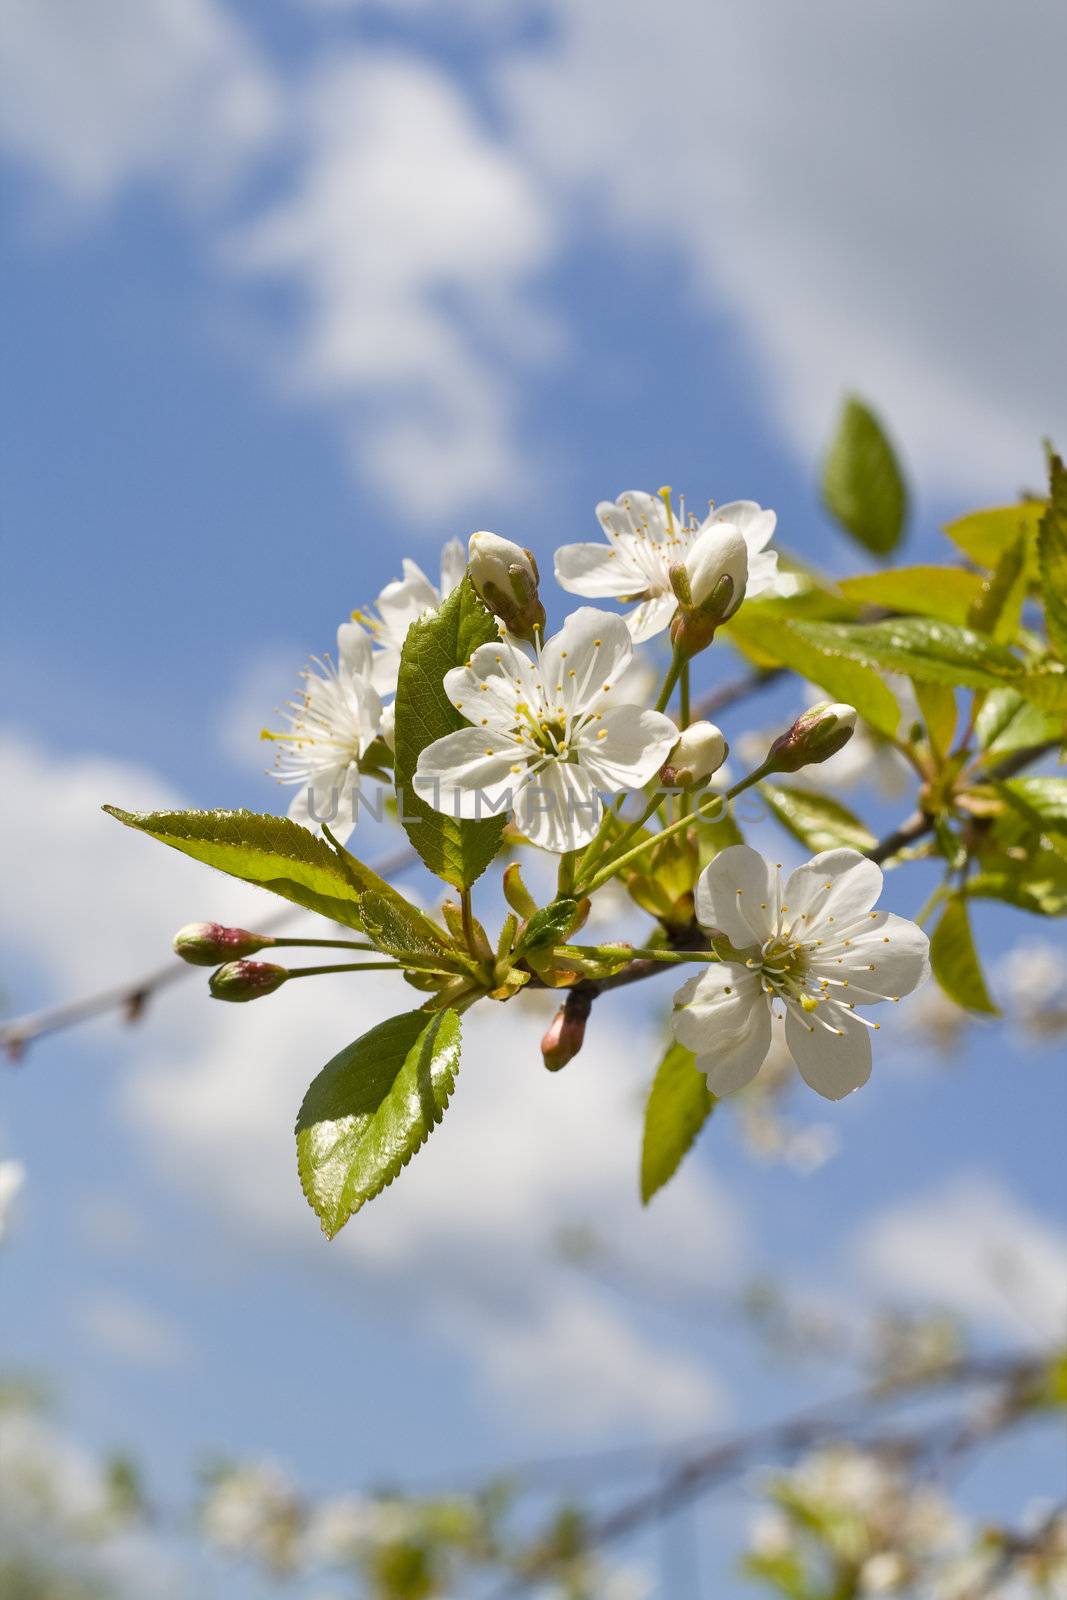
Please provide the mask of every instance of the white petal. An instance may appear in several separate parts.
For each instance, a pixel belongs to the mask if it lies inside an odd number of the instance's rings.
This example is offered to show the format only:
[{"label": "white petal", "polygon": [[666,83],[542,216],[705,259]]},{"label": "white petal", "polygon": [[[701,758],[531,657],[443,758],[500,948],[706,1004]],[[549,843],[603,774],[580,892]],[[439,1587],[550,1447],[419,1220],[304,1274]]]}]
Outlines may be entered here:
[{"label": "white petal", "polygon": [[838,848],[821,852],[789,875],[784,892],[783,921],[805,938],[815,934],[825,939],[832,933],[835,925],[840,929],[869,913],[880,895],[884,878],[879,867],[854,849]]},{"label": "white petal", "polygon": [[686,981],[675,995],[671,1026],[677,1040],[698,1054],[707,1052],[717,1036],[740,1034],[747,1029],[749,1016],[755,1007],[767,1004],[756,973],[739,962],[723,962],[701,966],[693,977]]},{"label": "white petal", "polygon": [[441,557],[441,578],[440,599],[445,599],[457,587],[464,577],[467,566],[467,551],[462,541],[456,537],[444,544]]},{"label": "white petal", "polygon": [[486,719],[489,726],[504,732],[521,719],[517,707],[523,703],[536,710],[540,700],[540,678],[530,657],[510,639],[484,644],[474,651],[467,666],[453,669],[445,674],[443,686],[452,704],[476,726]]},{"label": "white petal", "polygon": [[728,1093],[750,1081],[767,1055],[771,1034],[771,1012],[756,975],[741,964],[725,963],[709,967],[683,985],[676,995],[671,1024],[675,1038],[696,1054],[698,1067],[708,1079],[709,1086],[716,1095]]},{"label": "white petal", "polygon": [[568,617],[562,629],[546,642],[540,661],[541,676],[550,704],[556,700],[572,712],[590,707],[597,709],[606,702],[606,693],[631,662],[633,650],[630,634],[622,617],[590,607],[581,607]]},{"label": "white petal", "polygon": [[503,803],[510,792],[513,801],[517,798],[528,775],[525,753],[513,742],[478,728],[459,730],[432,743],[421,752],[413,779],[414,792],[431,807],[447,815],[468,819],[508,814],[511,806]]},{"label": "white petal", "polygon": [[762,551],[749,556],[746,597],[754,599],[776,593],[778,586],[778,556],[776,551]]},{"label": "white petal", "polygon": [[717,506],[708,521],[709,523],[728,522],[737,528],[744,538],[751,559],[763,550],[773,536],[776,526],[776,513],[772,510],[761,508],[756,502],[741,500]]},{"label": "white petal", "polygon": [[634,643],[640,643],[664,631],[670,624],[677,609],[677,600],[673,593],[666,593],[641,603],[632,611],[626,614],[625,620]]},{"label": "white petal", "polygon": [[[804,1020],[791,1010],[786,1017],[786,1042],[800,1073],[809,1086],[826,1098],[837,1101],[863,1085],[870,1076],[872,1060],[871,1042],[868,1029],[839,1008],[833,1008],[826,1019],[843,1028],[840,1034],[831,1032],[817,1022]],[[819,1006],[820,1014],[826,1008]]]},{"label": "white petal", "polygon": [[531,843],[554,853],[564,853],[590,843],[598,828],[603,809],[592,780],[577,765],[553,760],[534,774],[516,806],[516,822]]},{"label": "white petal", "polygon": [[305,782],[298,785],[288,809],[288,818],[318,835],[321,823],[325,822],[338,842],[345,843],[356,826],[357,809],[353,790],[358,781],[358,776],[350,764],[338,765],[332,773],[316,774],[313,784]]},{"label": "white petal", "polygon": [[848,979],[850,992],[842,996],[862,1006],[876,1003],[883,999],[897,999],[918,987],[929,976],[929,938],[915,923],[891,913],[872,914],[860,931],[849,937],[847,944],[825,945],[820,949],[818,962],[812,964],[811,971],[815,978]]},{"label": "white petal", "polygon": [[734,845],[720,852],[704,871],[697,883],[695,902],[697,917],[702,926],[720,930],[735,948],[742,949],[765,942],[776,930],[774,872],[770,865],[757,851],[746,845]]},{"label": "white petal", "polygon": [[620,495],[614,503],[607,501],[599,503],[596,508],[597,518],[610,537],[625,539],[635,536],[659,541],[668,537],[669,531],[665,506],[661,498],[639,490],[629,490]]},{"label": "white petal", "polygon": [[726,1037],[705,1054],[698,1054],[696,1062],[697,1069],[705,1075],[709,1089],[717,1096],[730,1094],[746,1086],[755,1077],[766,1058],[771,1043],[772,1029],[771,1007],[762,996],[749,1014],[748,1025],[743,1033]]},{"label": "white petal", "polygon": [[341,625],[337,631],[338,658],[340,666],[354,677],[370,676],[372,665],[372,653],[370,637],[360,625],[350,622]]},{"label": "white petal", "polygon": [[570,592],[593,598],[617,598],[633,594],[645,589],[647,581],[638,568],[627,561],[625,549],[602,543],[576,543],[558,548],[555,558],[555,576],[561,587]]},{"label": "white petal", "polygon": [[656,712],[640,710],[633,706],[623,705],[610,708],[584,726],[576,741],[580,763],[600,789],[609,792],[622,789],[643,787],[665,762],[678,737],[678,730],[670,718]]},{"label": "white petal", "polygon": [[396,693],[400,658],[400,648],[389,642],[374,652],[371,674],[372,685],[378,694],[383,696]]}]

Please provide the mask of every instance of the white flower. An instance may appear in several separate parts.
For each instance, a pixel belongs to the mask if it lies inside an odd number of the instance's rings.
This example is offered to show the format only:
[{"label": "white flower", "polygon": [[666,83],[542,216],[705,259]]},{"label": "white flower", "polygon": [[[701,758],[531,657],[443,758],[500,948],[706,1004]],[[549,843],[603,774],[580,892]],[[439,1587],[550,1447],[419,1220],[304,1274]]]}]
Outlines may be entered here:
[{"label": "white flower", "polygon": [[676,1038],[694,1053],[713,1093],[720,1095],[741,1088],[755,1076],[769,1051],[774,1003],[779,1001],[785,1017],[785,1040],[804,1081],[826,1098],[839,1099],[865,1083],[871,1071],[870,1029],[880,1026],[859,1015],[857,1008],[896,999],[916,988],[928,974],[928,938],[916,925],[891,913],[873,911],[884,881],[879,867],[851,848],[824,851],[791,873],[783,888],[780,872],[749,846],[737,845],[722,851],[702,874],[696,889],[696,914],[702,926],[718,931],[742,957],[710,966],[677,992],[673,1025]]},{"label": "white flower", "polygon": [[[596,513],[607,537],[607,545],[592,542],[565,545],[556,552],[555,574],[563,589],[588,597],[640,602],[626,618],[635,643],[649,638],[669,627],[678,603],[670,582],[669,567],[684,561],[701,535],[715,528],[720,544],[725,548],[728,527],[742,536],[747,554],[747,594],[752,597],[772,591],[777,577],[777,554],[765,548],[775,531],[776,514],[750,501],[735,501],[712,510],[702,523],[673,514],[667,495],[655,496],[639,491],[627,491],[614,502],[601,502]],[[706,540],[701,548],[697,582],[711,569],[714,541]],[[736,581],[740,575],[735,551],[730,569]]]},{"label": "white flower", "polygon": [[569,617],[561,630],[533,655],[510,639],[479,646],[466,667],[453,669],[443,678],[446,694],[472,725],[437,740],[421,753],[414,779],[415,792],[434,808],[466,819],[511,811],[530,842],[560,854],[590,842],[603,814],[600,794],[640,788],[653,777],[678,738],[678,730],[668,717],[618,700],[614,686],[631,662],[632,644],[624,619],[583,607]]},{"label": "white flower", "polygon": [[436,611],[462,580],[466,569],[467,558],[462,541],[453,538],[442,549],[440,586],[436,587],[413,560],[403,560],[403,578],[391,582],[381,591],[372,610],[353,612],[353,619],[368,630],[374,645],[371,682],[379,694],[383,696],[395,693],[402,648],[411,623]]},{"label": "white flower", "polygon": [[299,786],[289,809],[290,818],[311,827],[316,819],[341,821],[350,831],[353,818],[350,785],[358,773],[360,760],[379,733],[382,714],[380,698],[371,685],[371,643],[358,625],[349,622],[337,629],[338,662],[313,660],[303,674],[303,695],[282,712],[291,726],[284,732],[264,732],[277,746],[275,775],[280,782]]}]

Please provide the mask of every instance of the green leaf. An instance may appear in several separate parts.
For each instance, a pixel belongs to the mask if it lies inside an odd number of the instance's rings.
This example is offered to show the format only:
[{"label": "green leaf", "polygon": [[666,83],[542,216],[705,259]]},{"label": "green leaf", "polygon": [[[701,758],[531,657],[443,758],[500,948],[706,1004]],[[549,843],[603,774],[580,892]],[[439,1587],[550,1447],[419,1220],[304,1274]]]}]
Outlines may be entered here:
[{"label": "green leaf", "polygon": [[992,574],[981,582],[981,589],[964,620],[977,632],[990,635],[995,641],[1009,643],[1016,639],[1028,585],[1028,569],[1026,548],[1021,538],[1005,550]]},{"label": "green leaf", "polygon": [[822,628],[835,629],[844,625],[793,622],[753,615],[754,608],[744,604],[726,627],[731,640],[760,666],[781,665],[824,689],[834,700],[852,705],[866,722],[887,737],[895,737],[900,719],[899,705],[879,672],[850,658],[841,650],[825,648],[807,637],[808,630]]},{"label": "green leaf", "polygon": [[1061,735],[1063,731],[1063,717],[1067,712],[1067,667],[1047,658],[1041,664],[1026,671],[1018,681],[1018,687],[1032,701],[1045,711],[1059,713],[1059,725]]},{"label": "green leaf", "polygon": [[998,789],[1041,831],[1067,832],[1067,778],[1052,776],[1014,778],[998,784]]},{"label": "green leaf", "polygon": [[895,453],[878,419],[858,397],[849,397],[845,402],[836,434],[823,468],[822,491],[824,504],[837,521],[863,546],[876,554],[885,554],[896,548],[902,536],[907,512],[907,491]]},{"label": "green leaf", "polygon": [[912,617],[867,624],[796,623],[793,628],[805,641],[828,654],[841,656],[870,668],[905,673],[916,680],[977,688],[993,687],[1021,676],[1023,665],[1005,646],[996,644],[974,631],[938,621]]},{"label": "green leaf", "polygon": [[421,751],[436,740],[470,724],[449,702],[442,683],[446,672],[465,663],[477,646],[499,639],[497,624],[466,578],[435,613],[411,624],[403,646],[396,698],[396,778],[404,825],[413,846],[431,871],[458,889],[468,888],[488,866],[499,848],[506,815],[490,816],[483,820],[462,821],[432,809],[413,792],[412,780]]},{"label": "green leaf", "polygon": [[1067,861],[1055,849],[1037,845],[1032,846],[1024,860],[1004,856],[983,858],[982,870],[969,880],[966,887],[967,897],[991,899],[1010,904],[1033,914],[1057,917],[1067,914]]},{"label": "green leaf", "polygon": [[943,991],[955,1002],[966,1009],[980,1014],[999,1015],[999,1009],[989,995],[972,935],[966,902],[960,895],[953,895],[948,901],[931,941],[930,956],[932,970]]},{"label": "green leaf", "polygon": [[974,724],[980,747],[991,755],[1005,755],[1018,750],[1032,748],[1058,736],[1062,731],[1063,720],[1043,710],[1014,689],[1000,688],[988,692]]},{"label": "green leaf", "polygon": [[578,916],[578,905],[574,899],[566,898],[555,901],[534,913],[528,922],[515,954],[521,954],[554,947],[565,942],[573,929]]},{"label": "green leaf", "polygon": [[1028,501],[1017,505],[978,511],[945,525],[944,532],[957,546],[978,565],[990,569],[995,568],[1006,551],[1021,539],[1025,542],[1034,538],[1044,510],[1044,502]]},{"label": "green leaf", "polygon": [[839,585],[841,592],[851,600],[892,610],[960,624],[966,623],[971,608],[981,595],[983,582],[979,575],[959,568],[936,566],[914,566],[861,575],[842,580]]},{"label": "green leaf", "polygon": [[302,1187],[328,1238],[333,1238],[347,1220],[393,1181],[441,1120],[455,1086],[460,1054],[460,1021],[456,1013],[449,1010],[430,1015],[421,1011],[409,1012],[378,1025],[333,1058],[314,1079],[301,1106],[296,1127],[298,1167]]},{"label": "green leaf", "polygon": [[913,680],[913,685],[918,705],[934,750],[942,758],[948,755],[957,720],[957,704],[954,690],[947,685]]},{"label": "green leaf", "polygon": [[812,789],[786,786],[764,782],[757,787],[776,819],[801,843],[814,853],[838,847],[850,847],[862,852],[871,849],[876,842],[875,837],[855,815],[838,800]]},{"label": "green leaf", "polygon": [[386,882],[351,856],[348,872],[328,844],[290,819],[244,811],[196,811],[133,813],[106,804],[103,809],[121,822],[234,877],[258,885],[348,927],[362,928],[359,905],[361,891],[372,887],[404,903]]},{"label": "green leaf", "polygon": [[1052,455],[1050,465],[1050,500],[1041,522],[1038,535],[1038,560],[1050,645],[1063,663],[1067,661],[1067,472],[1059,456]]},{"label": "green leaf", "polygon": [[384,951],[399,956],[403,954],[437,956],[455,948],[440,929],[407,901],[369,890],[361,897],[360,910],[364,926],[376,945]]},{"label": "green leaf", "polygon": [[653,1196],[673,1176],[716,1104],[703,1076],[696,1070],[694,1054],[675,1042],[669,1047],[660,1064],[652,1084],[645,1114],[640,1181],[642,1202],[647,1205]]}]

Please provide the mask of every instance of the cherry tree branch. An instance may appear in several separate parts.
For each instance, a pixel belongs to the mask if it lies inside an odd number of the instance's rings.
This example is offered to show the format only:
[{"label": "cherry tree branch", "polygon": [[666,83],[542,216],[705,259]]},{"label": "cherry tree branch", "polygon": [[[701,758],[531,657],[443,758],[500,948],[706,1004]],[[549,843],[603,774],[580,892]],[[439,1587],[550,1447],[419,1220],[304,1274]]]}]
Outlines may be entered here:
[{"label": "cherry tree branch", "polygon": [[[172,957],[170,961],[132,981],[104,989],[88,996],[15,1018],[0,1025],[0,1048],[14,1065],[21,1061],[29,1045],[37,1039],[78,1026],[100,1016],[117,1011],[128,1024],[138,1021],[157,994],[174,984],[204,971]],[[373,870],[382,878],[395,877],[418,860],[415,851],[405,847],[373,864]],[[262,921],[255,932],[274,934],[305,913],[301,906],[287,905]]]}]

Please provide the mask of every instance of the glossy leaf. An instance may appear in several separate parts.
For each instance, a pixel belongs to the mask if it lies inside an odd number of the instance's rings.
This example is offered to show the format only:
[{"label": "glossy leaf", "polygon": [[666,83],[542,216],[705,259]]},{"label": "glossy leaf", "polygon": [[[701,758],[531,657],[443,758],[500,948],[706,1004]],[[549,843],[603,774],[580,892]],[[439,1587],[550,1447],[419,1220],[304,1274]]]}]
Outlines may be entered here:
[{"label": "glossy leaf", "polygon": [[907,489],[892,446],[876,415],[857,397],[849,397],[845,402],[836,434],[823,468],[822,491],[824,504],[837,521],[863,546],[876,554],[886,554],[895,548],[902,537],[907,511]]},{"label": "glossy leaf", "polygon": [[1028,501],[1015,505],[978,511],[945,525],[944,532],[976,565],[990,569],[995,568],[1005,552],[1022,538],[1024,542],[1035,537],[1044,509],[1042,501]]},{"label": "glossy leaf", "polygon": [[1000,1015],[999,1010],[987,989],[972,934],[967,904],[959,895],[953,895],[948,901],[931,940],[930,959],[933,973],[944,992],[955,1002],[966,1009],[979,1014]]},{"label": "glossy leaf", "polygon": [[578,904],[574,899],[565,898],[556,901],[534,913],[527,923],[516,950],[517,955],[550,948],[565,942],[574,928],[578,915]]},{"label": "glossy leaf", "polygon": [[314,1079],[301,1106],[296,1127],[298,1169],[303,1189],[328,1238],[334,1237],[347,1220],[392,1182],[440,1122],[454,1090],[460,1055],[460,1021],[454,1010],[429,1015],[421,1011],[409,1012],[378,1025],[333,1058]]},{"label": "glossy leaf", "polygon": [[1022,861],[1014,857],[989,857],[983,859],[981,871],[968,880],[966,891],[970,898],[991,899],[1013,905],[1032,914],[1057,917],[1067,914],[1067,861],[1056,849],[1034,843]]},{"label": "glossy leaf", "polygon": [[652,1084],[645,1112],[640,1178],[641,1197],[644,1204],[673,1176],[716,1104],[716,1098],[709,1090],[703,1076],[696,1070],[694,1054],[675,1042],[669,1047],[660,1064]]},{"label": "glossy leaf", "polygon": [[352,928],[362,927],[359,909],[360,893],[371,888],[400,900],[395,891],[371,870],[349,855],[347,871],[328,844],[290,819],[244,811],[196,811],[132,813],[107,805],[103,809],[121,822],[234,877],[265,888],[297,904]]},{"label": "glossy leaf", "polygon": [[1014,641],[1017,635],[1028,585],[1029,567],[1025,542],[1021,539],[1006,549],[990,576],[982,581],[981,591],[964,620],[977,632],[987,634],[996,641],[1007,643]]},{"label": "glossy leaf", "polygon": [[499,848],[506,815],[490,816],[482,820],[462,821],[432,809],[414,793],[411,784],[419,756],[426,746],[468,724],[447,698],[442,682],[447,671],[466,662],[475,648],[500,637],[496,622],[465,578],[437,612],[411,624],[403,647],[396,699],[396,778],[405,828],[413,846],[431,871],[460,890],[469,887],[489,865]]},{"label": "glossy leaf", "polygon": [[792,626],[803,639],[829,654],[841,656],[870,668],[906,673],[915,680],[978,688],[994,687],[1022,676],[1022,662],[1007,649],[964,627],[915,617],[868,624],[797,623]]},{"label": "glossy leaf", "polygon": [[899,705],[879,672],[851,658],[841,650],[824,648],[817,640],[808,637],[808,630],[822,628],[835,629],[846,625],[792,622],[753,615],[749,606],[743,606],[726,628],[731,640],[759,666],[784,666],[823,689],[834,700],[853,705],[863,719],[878,731],[888,736],[895,736],[900,720]]},{"label": "glossy leaf", "polygon": [[992,756],[1000,756],[1038,746],[1062,733],[1063,718],[1043,710],[1014,689],[999,688],[988,692],[976,718],[975,730],[980,747]]},{"label": "glossy leaf", "polygon": [[1000,783],[999,789],[1038,829],[1046,831],[1067,832],[1067,778],[1052,776],[1017,777]]},{"label": "glossy leaf", "polygon": [[765,782],[759,785],[759,790],[776,819],[801,843],[813,853],[840,847],[849,847],[863,852],[871,849],[876,842],[875,837],[849,809],[836,799],[812,789],[779,785]]},{"label": "glossy leaf", "polygon": [[971,608],[981,595],[983,582],[979,575],[959,568],[931,566],[915,566],[856,576],[841,581],[839,589],[849,599],[895,611],[924,616],[959,624],[966,623]]}]

